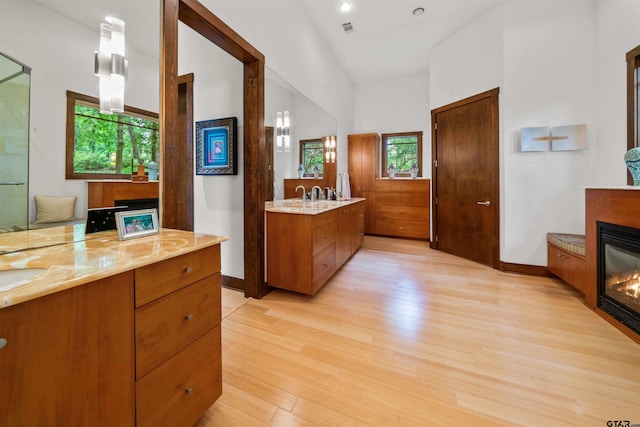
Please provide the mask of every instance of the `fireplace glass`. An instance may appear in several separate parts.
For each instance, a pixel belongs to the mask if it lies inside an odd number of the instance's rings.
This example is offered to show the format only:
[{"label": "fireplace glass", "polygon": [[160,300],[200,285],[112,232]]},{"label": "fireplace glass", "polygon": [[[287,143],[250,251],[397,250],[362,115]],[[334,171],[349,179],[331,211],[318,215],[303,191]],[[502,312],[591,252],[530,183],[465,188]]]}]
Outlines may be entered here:
[{"label": "fireplace glass", "polygon": [[599,252],[598,256],[599,262],[599,281],[598,285],[599,293],[598,305],[605,311],[636,332],[640,333],[640,230],[632,228],[599,222]]}]

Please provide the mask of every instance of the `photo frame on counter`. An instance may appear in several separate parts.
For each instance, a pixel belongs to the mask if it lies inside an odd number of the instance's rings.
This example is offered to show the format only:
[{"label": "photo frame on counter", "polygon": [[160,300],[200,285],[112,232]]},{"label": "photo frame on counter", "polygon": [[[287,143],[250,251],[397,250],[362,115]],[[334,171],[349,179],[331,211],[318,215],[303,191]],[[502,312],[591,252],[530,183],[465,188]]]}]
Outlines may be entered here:
[{"label": "photo frame on counter", "polygon": [[228,118],[207,120],[196,122],[196,175],[237,175],[237,117],[230,117]]},{"label": "photo frame on counter", "polygon": [[159,224],[158,220],[157,209],[153,208],[154,209],[147,209],[116,212],[116,226],[120,240],[135,238],[146,236],[159,233]]}]

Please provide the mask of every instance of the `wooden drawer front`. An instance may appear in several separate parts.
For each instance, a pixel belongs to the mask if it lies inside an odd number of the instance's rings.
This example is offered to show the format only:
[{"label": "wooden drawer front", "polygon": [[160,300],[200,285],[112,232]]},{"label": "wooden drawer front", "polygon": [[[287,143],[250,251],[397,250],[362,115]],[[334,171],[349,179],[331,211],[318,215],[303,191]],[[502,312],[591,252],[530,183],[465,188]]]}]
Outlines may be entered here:
[{"label": "wooden drawer front", "polygon": [[336,211],[332,209],[332,211],[312,216],[311,225],[313,230],[325,228],[333,223],[335,226],[336,216]]},{"label": "wooden drawer front", "polygon": [[426,195],[428,199],[430,184],[430,180],[426,179],[378,179],[376,182],[376,193],[387,192],[403,192],[420,193]]},{"label": "wooden drawer front", "polygon": [[383,219],[395,220],[398,219],[412,221],[424,222],[427,221],[429,207],[422,207],[402,205],[397,205],[389,204],[381,205],[379,202],[376,206],[376,220]]},{"label": "wooden drawer front", "polygon": [[585,292],[585,259],[550,244],[548,246],[548,270],[560,278],[580,291]]},{"label": "wooden drawer front", "polygon": [[403,237],[407,237],[425,239],[429,239],[429,225],[427,222],[411,221],[407,221],[403,219],[392,220],[384,219],[376,219],[376,233],[383,235]]},{"label": "wooden drawer front", "polygon": [[220,271],[220,244],[183,255],[155,264],[140,268],[135,270],[135,303],[138,307],[179,289],[196,281]]},{"label": "wooden drawer front", "polygon": [[314,294],[325,283],[329,280],[336,270],[336,259],[335,242],[314,257],[313,261],[312,294]]},{"label": "wooden drawer front", "polygon": [[219,272],[191,285],[140,308],[135,311],[136,339],[136,379],[141,378],[177,352],[182,348],[192,342],[219,323],[221,319],[221,276]]},{"label": "wooden drawer front", "polygon": [[313,242],[313,255],[315,255],[326,248],[330,245],[336,241],[336,225],[335,221],[328,223],[325,227],[312,230]]},{"label": "wooden drawer front", "polygon": [[221,343],[220,324],[143,378],[136,382],[136,427],[183,426],[193,426],[222,393],[221,360]]}]

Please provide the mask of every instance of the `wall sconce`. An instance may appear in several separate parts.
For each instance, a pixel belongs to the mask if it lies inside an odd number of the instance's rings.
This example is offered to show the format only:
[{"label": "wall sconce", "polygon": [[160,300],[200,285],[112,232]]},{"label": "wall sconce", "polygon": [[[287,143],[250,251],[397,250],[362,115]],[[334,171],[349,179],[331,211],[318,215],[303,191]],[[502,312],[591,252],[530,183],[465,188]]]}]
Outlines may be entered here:
[{"label": "wall sconce", "polygon": [[326,163],[335,163],[336,159],[336,136],[326,136],[325,139],[325,157]]},{"label": "wall sconce", "polygon": [[100,109],[101,113],[110,114],[124,111],[124,94],[125,78],[127,74],[128,61],[125,57],[125,38],[124,33],[125,25],[124,21],[118,18],[110,17],[106,17],[104,22],[100,24],[100,41],[99,50],[94,52],[94,61],[95,75],[99,77],[100,81],[99,92],[100,90]]},{"label": "wall sconce", "polygon": [[290,142],[290,124],[289,111],[282,112],[277,112],[276,129],[276,152],[283,152],[283,145],[285,152],[290,152],[291,147]]}]

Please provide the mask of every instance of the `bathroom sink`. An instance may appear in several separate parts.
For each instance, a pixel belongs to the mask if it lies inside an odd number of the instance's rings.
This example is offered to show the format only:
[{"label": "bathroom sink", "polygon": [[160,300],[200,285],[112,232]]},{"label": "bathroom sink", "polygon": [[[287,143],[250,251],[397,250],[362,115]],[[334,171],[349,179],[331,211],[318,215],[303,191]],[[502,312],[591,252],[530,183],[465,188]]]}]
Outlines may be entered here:
[{"label": "bathroom sink", "polygon": [[24,280],[26,280],[47,270],[43,268],[22,268],[22,269],[0,270],[0,291],[11,289],[13,285]]}]

